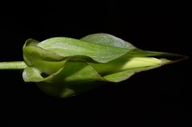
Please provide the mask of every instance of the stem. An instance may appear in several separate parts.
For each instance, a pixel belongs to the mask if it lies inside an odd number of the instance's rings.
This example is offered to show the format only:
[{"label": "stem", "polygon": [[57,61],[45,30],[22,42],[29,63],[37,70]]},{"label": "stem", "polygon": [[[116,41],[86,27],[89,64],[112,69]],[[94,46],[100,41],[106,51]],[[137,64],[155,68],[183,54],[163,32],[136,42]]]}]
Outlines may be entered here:
[{"label": "stem", "polygon": [[0,70],[21,70],[26,68],[27,66],[24,61],[15,61],[13,62],[0,62]]}]

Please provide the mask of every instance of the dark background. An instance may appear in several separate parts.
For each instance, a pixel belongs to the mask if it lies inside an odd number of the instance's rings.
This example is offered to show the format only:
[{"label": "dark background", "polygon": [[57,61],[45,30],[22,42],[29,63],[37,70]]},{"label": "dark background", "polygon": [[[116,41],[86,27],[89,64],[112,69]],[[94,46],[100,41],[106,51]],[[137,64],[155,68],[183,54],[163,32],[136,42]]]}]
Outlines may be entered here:
[{"label": "dark background", "polygon": [[[22,71],[0,71],[1,82],[0,123],[1,126],[11,126],[15,125],[26,126],[32,125],[45,126],[67,126],[112,127],[136,127],[147,126],[160,127],[164,126],[179,127],[192,126],[191,94],[191,65],[190,59],[170,65],[164,66],[160,68],[136,74],[128,80],[122,82],[117,84],[110,83],[78,96],[72,98],[62,99],[51,97],[43,93],[36,87],[34,83],[24,83],[21,76]],[[100,0],[87,2],[79,1],[71,1],[38,3],[28,1],[25,3],[13,3],[1,4],[2,8],[0,14],[1,48],[0,52],[1,56],[1,61],[22,61],[22,47],[26,39],[33,38],[41,41],[50,37],[61,36],[76,38],[80,38],[89,34],[101,32],[112,34],[129,42],[142,49],[147,50],[169,52],[186,55],[190,57],[191,53],[189,34],[191,29],[189,23],[190,13],[189,3],[165,2],[167,3],[155,2],[150,3],[142,2],[134,2],[115,0]]]}]

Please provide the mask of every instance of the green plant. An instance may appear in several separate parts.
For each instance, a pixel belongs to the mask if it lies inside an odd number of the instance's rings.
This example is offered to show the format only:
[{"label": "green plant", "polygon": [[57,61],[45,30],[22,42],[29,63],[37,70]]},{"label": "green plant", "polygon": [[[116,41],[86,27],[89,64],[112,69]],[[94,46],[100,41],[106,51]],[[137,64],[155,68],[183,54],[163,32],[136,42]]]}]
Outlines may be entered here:
[{"label": "green plant", "polygon": [[135,73],[152,69],[159,67],[163,65],[173,63],[186,58],[185,56],[162,52],[145,51],[137,48],[131,44],[121,39],[109,34],[101,33],[96,34],[92,34],[84,37],[80,39],[76,39],[64,37],[56,37],[44,40],[45,41],[39,42],[32,39],[28,39],[25,43],[23,47],[23,55],[24,61],[14,62],[0,62],[0,69],[24,69],[22,76],[25,82],[36,82],[38,87],[47,94],[58,97],[68,97],[76,95],[94,88],[100,85],[104,82],[114,82],[116,83],[127,79]]}]

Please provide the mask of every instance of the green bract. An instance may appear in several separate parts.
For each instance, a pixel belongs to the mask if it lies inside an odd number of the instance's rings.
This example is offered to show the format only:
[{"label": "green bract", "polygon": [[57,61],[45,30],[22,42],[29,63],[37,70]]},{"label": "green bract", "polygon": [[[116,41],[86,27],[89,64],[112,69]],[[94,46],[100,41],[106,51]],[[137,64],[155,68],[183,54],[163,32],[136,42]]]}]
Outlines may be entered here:
[{"label": "green bract", "polygon": [[[121,39],[111,35],[102,33],[92,34],[84,37],[80,39],[76,39],[64,37],[56,37],[45,40],[41,42],[32,39],[28,39],[25,43],[23,47],[23,54],[24,62],[4,62],[0,63],[0,69],[24,69],[23,74],[23,78],[25,82],[36,82],[38,87],[47,94],[58,97],[70,97],[89,90],[94,88],[100,85],[104,82],[114,82],[116,83],[127,79],[131,76],[137,72],[148,70],[159,67],[166,64],[174,62],[180,60],[185,57],[179,55],[161,52],[144,51],[137,48],[131,44]],[[172,58],[177,56],[177,59],[165,59],[168,58]]]}]

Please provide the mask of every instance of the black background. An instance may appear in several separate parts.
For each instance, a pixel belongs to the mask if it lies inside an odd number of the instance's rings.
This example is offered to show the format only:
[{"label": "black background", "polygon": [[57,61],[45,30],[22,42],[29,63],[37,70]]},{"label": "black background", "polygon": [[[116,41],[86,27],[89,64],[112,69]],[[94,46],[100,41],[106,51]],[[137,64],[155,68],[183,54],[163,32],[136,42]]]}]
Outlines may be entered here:
[{"label": "black background", "polygon": [[[11,126],[15,125],[28,126],[72,126],[123,127],[151,126],[156,127],[169,126],[176,127],[192,126],[191,94],[191,89],[190,70],[191,72],[190,59],[170,65],[164,66],[160,68],[136,74],[128,80],[122,82],[117,84],[110,83],[78,96],[65,99],[54,98],[44,94],[36,87],[34,83],[24,83],[21,76],[22,71],[0,71],[1,83],[1,95],[0,126]],[[55,1],[43,3],[28,1],[25,3],[12,2],[0,5],[2,6],[0,15],[1,47],[0,53],[1,61],[22,61],[22,47],[26,39],[33,38],[41,41],[50,37],[61,36],[76,38],[80,38],[89,34],[101,32],[112,34],[125,40],[144,50],[169,52],[186,55],[190,57],[191,53],[190,43],[192,39],[189,39],[190,27],[189,23],[190,15],[189,3],[165,2],[167,3],[155,2],[150,3],[142,2],[134,2],[115,0],[100,0],[87,2],[79,1],[70,1],[57,2]]]}]

